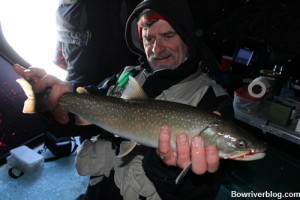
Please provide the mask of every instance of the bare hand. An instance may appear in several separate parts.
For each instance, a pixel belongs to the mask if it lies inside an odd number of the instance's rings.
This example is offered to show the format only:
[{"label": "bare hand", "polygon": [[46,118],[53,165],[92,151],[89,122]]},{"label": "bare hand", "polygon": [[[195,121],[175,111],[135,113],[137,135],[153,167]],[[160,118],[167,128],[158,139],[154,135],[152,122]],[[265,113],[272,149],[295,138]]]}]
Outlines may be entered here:
[{"label": "bare hand", "polygon": [[177,149],[175,153],[172,148],[170,143],[171,133],[171,128],[167,126],[163,126],[160,131],[159,142],[159,146],[157,150],[158,155],[160,156],[165,164],[172,166],[177,166],[181,168],[185,168],[188,164],[188,163],[192,162],[191,170],[196,174],[200,175],[208,172],[212,173],[217,171],[219,166],[219,156],[216,148],[213,144],[205,148],[203,139],[199,136],[194,136],[192,139],[191,146],[189,143],[189,138],[187,134],[181,133],[177,136],[176,141],[176,147]]},{"label": "bare hand", "polygon": [[47,107],[52,113],[55,119],[59,122],[63,124],[67,124],[69,120],[68,116],[67,111],[62,108],[62,107],[58,105],[59,98],[65,93],[71,91],[71,86],[69,82],[62,81],[57,78],[54,76],[47,74],[45,70],[41,68],[33,67],[26,69],[18,64],[14,64],[14,69],[17,73],[30,82],[35,93],[39,93],[44,91],[46,88],[51,87],[52,89],[48,97]]}]

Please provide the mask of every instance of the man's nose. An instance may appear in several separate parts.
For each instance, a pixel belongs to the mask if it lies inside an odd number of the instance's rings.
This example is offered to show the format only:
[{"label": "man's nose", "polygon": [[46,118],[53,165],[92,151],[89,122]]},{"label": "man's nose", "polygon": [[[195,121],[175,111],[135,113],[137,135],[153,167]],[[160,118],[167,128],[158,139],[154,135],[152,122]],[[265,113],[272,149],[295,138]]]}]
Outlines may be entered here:
[{"label": "man's nose", "polygon": [[152,51],[154,54],[158,54],[164,51],[165,50],[165,46],[163,45],[162,41],[158,40],[155,40],[154,45],[153,43]]}]

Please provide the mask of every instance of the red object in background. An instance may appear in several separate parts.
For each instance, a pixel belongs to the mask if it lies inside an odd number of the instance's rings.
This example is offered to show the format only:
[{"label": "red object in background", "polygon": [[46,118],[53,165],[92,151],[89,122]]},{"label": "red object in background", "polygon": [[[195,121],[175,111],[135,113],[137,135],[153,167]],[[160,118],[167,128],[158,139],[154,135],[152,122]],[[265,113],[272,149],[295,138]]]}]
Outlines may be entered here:
[{"label": "red object in background", "polygon": [[10,150],[21,145],[27,144],[31,142],[36,141],[40,138],[44,138],[44,133],[46,129],[40,118],[37,114],[27,115],[23,114],[22,111],[24,102],[27,98],[19,84],[15,80],[21,77],[13,70],[12,63],[8,62],[3,56],[0,51],[0,165],[5,162],[5,158],[9,153]]},{"label": "red object in background", "polygon": [[230,67],[232,59],[232,57],[224,55],[223,55],[221,59],[221,63],[220,67],[221,71],[228,71]]},{"label": "red object in background", "polygon": [[67,69],[67,64],[65,59],[63,55],[63,43],[58,41],[56,47],[56,52],[55,57],[53,63],[54,61],[54,65],[55,64],[61,68],[65,70]]}]

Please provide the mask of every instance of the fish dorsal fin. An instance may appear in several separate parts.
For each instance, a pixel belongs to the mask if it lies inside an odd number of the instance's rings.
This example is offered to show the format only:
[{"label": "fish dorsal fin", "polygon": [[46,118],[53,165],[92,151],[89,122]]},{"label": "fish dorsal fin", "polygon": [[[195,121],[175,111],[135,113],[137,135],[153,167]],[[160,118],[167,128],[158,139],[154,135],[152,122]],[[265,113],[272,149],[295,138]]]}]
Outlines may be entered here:
[{"label": "fish dorsal fin", "polygon": [[122,94],[121,98],[126,99],[143,99],[147,98],[147,96],[144,91],[140,85],[136,80],[136,79],[131,76],[129,76],[129,79],[127,84]]},{"label": "fish dorsal fin", "polygon": [[20,78],[16,80],[17,84],[18,82],[22,88],[24,92],[27,97],[27,99],[24,103],[23,109],[23,113],[35,113],[36,111],[35,107],[36,103],[35,95],[34,93],[31,85],[28,81],[23,78]]},{"label": "fish dorsal fin", "polygon": [[77,93],[81,94],[85,94],[90,93],[83,87],[77,87],[76,90]]},{"label": "fish dorsal fin", "polygon": [[120,158],[125,156],[131,152],[137,144],[136,142],[132,141],[122,141],[120,144],[120,151],[118,155],[116,156]]}]

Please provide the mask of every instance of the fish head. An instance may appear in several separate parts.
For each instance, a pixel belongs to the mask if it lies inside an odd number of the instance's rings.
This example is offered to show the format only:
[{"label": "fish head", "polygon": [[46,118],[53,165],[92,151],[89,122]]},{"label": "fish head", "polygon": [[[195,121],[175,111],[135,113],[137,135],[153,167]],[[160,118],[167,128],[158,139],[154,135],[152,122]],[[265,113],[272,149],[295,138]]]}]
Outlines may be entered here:
[{"label": "fish head", "polygon": [[210,124],[205,131],[207,133],[203,135],[210,135],[209,139],[207,139],[208,143],[205,145],[213,144],[217,147],[219,154],[220,158],[233,160],[248,161],[261,159],[265,157],[265,151],[267,147],[266,143],[261,140],[245,130],[231,122],[226,121],[222,120],[218,120]]}]

